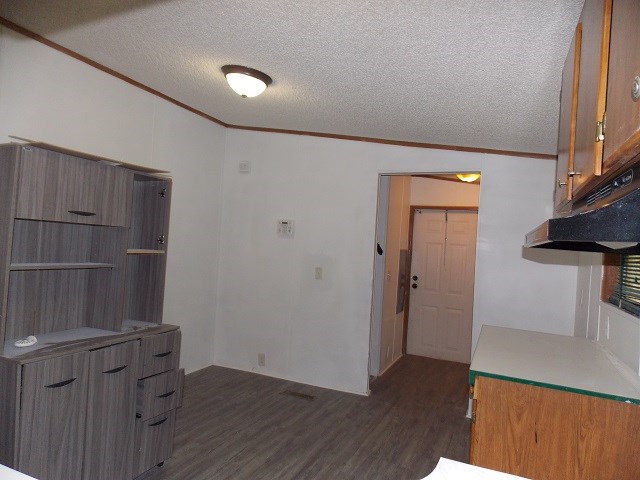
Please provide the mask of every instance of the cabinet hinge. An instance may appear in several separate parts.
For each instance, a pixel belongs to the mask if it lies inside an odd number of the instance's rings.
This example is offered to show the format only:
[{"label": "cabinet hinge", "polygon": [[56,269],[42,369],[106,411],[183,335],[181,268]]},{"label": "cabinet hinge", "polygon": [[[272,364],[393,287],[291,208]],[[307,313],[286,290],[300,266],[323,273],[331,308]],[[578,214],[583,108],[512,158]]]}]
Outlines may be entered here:
[{"label": "cabinet hinge", "polygon": [[595,141],[596,143],[604,141],[605,137],[606,123],[606,111],[603,115],[602,121],[597,122],[596,129],[596,136]]}]

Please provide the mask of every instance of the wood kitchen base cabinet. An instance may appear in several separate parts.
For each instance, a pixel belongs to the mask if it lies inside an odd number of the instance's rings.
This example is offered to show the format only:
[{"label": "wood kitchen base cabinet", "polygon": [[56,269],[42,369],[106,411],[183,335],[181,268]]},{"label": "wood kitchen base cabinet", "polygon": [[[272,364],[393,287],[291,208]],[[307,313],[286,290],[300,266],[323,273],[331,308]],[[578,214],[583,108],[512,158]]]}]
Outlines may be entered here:
[{"label": "wood kitchen base cabinet", "polygon": [[637,480],[640,476],[640,406],[619,401],[481,376],[476,376],[474,388],[474,421],[472,425],[471,454],[470,460],[472,464],[538,480],[594,480],[598,479]]}]

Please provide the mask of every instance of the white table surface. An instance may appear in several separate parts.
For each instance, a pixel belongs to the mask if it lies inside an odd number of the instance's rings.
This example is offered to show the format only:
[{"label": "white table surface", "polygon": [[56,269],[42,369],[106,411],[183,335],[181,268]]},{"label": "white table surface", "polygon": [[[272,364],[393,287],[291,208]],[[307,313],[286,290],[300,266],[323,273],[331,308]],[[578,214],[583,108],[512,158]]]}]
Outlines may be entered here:
[{"label": "white table surface", "polygon": [[525,480],[524,477],[517,476],[499,472],[455,461],[441,457],[434,471],[422,480]]},{"label": "white table surface", "polygon": [[592,395],[640,404],[640,378],[635,372],[598,344],[585,338],[551,334],[484,325],[482,329],[470,368],[470,383],[474,383],[477,375],[500,378]]},{"label": "white table surface", "polygon": [[0,465],[0,480],[35,480],[34,477],[29,476],[14,470],[1,464]]}]

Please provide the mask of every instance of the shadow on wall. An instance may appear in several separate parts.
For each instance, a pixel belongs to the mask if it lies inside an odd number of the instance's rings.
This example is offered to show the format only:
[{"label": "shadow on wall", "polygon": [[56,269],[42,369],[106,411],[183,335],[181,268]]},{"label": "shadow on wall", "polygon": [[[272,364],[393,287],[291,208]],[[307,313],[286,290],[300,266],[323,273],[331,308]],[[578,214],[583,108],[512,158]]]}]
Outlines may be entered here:
[{"label": "shadow on wall", "polygon": [[579,252],[573,251],[560,250],[540,248],[529,248],[522,246],[522,258],[526,260],[541,264],[573,266],[579,266]]},{"label": "shadow on wall", "polygon": [[[52,0],[45,2],[28,0],[28,7],[33,14],[32,18],[48,18],[47,22],[39,22],[35,25],[31,24],[22,24],[16,21],[21,26],[32,29],[45,37],[57,31],[65,31],[78,25],[89,24],[102,18],[119,15],[124,12],[144,8],[152,4],[164,3],[170,0],[118,0],[107,2],[103,0]],[[12,10],[6,4],[5,8],[0,8],[0,15],[5,16]],[[53,16],[52,12],[57,12]]]}]

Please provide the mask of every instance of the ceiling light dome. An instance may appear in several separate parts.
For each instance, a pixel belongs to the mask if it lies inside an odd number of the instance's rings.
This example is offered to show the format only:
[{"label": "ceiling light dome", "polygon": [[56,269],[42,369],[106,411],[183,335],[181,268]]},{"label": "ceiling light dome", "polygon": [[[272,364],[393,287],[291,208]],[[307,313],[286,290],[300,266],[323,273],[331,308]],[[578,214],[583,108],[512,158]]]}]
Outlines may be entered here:
[{"label": "ceiling light dome", "polygon": [[272,82],[272,78],[264,73],[254,69],[237,65],[225,65],[221,69],[225,76],[230,87],[243,98],[259,96]]},{"label": "ceiling light dome", "polygon": [[461,181],[469,183],[473,182],[479,179],[481,175],[478,173],[462,173],[460,174],[456,174],[456,175]]}]

